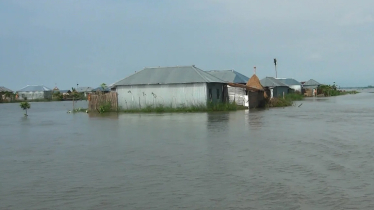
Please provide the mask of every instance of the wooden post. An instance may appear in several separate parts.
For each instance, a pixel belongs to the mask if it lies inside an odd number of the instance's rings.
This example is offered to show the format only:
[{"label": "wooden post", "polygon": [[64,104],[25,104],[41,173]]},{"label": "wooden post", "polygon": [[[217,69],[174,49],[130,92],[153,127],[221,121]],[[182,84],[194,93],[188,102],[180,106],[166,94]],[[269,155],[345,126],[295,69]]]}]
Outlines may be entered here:
[{"label": "wooden post", "polygon": [[283,99],[285,99],[285,93],[283,91]]}]

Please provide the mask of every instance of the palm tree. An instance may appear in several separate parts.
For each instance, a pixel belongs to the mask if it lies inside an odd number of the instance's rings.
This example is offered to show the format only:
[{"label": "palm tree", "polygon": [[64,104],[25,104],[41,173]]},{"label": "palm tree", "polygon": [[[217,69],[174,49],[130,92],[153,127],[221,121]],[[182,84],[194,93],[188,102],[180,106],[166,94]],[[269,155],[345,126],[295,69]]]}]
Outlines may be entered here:
[{"label": "palm tree", "polygon": [[30,109],[31,106],[30,105],[27,101],[25,102],[21,102],[20,105],[21,108],[26,111],[25,116],[29,116],[27,114],[27,109]]}]

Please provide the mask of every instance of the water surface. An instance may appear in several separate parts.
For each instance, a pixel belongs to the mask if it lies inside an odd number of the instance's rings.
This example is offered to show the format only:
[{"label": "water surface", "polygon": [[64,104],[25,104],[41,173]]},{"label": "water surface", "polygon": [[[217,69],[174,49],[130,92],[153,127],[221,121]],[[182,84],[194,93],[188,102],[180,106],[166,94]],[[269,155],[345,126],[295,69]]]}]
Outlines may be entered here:
[{"label": "water surface", "polygon": [[[208,113],[138,114],[117,114],[99,115],[82,113],[74,114],[65,113],[71,108],[72,102],[32,103],[26,119],[18,104],[0,104],[0,209],[285,209],[374,209],[374,142],[372,137],[374,125],[374,93],[359,94],[327,98],[309,98],[291,107],[267,110]],[[86,106],[85,102],[80,102],[79,106]]]}]

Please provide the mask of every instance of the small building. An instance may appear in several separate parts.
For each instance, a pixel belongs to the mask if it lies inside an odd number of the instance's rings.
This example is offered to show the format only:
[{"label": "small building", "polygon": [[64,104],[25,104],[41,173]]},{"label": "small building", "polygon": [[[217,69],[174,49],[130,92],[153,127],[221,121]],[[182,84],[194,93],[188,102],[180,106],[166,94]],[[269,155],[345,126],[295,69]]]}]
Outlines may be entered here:
[{"label": "small building", "polygon": [[76,90],[77,92],[83,94],[85,98],[86,97],[89,96],[87,95],[93,92],[93,88],[89,87],[78,87]]},{"label": "small building", "polygon": [[3,86],[0,86],[0,102],[4,101],[8,98],[8,100],[11,100],[11,98],[12,97],[7,97],[7,93],[11,93],[12,95],[13,91]]},{"label": "small building", "polygon": [[101,87],[98,87],[94,89],[92,89],[92,92],[102,92],[106,93],[111,91],[111,88],[110,87],[106,87],[104,88],[100,86]]},{"label": "small building", "polygon": [[295,92],[302,93],[302,87],[301,83],[294,79],[290,78],[275,78],[279,81],[280,81],[285,84],[291,89]]},{"label": "small building", "polygon": [[227,86],[225,82],[210,74],[192,65],[192,66],[157,67],[153,68],[145,68],[115,83],[111,88],[115,89],[118,95],[118,106],[123,109],[134,108],[143,108],[149,106],[155,106],[160,105],[172,107],[191,106],[206,106],[208,102],[214,103],[225,102],[227,99]]},{"label": "small building", "polygon": [[3,86],[0,86],[0,93],[4,93],[9,92],[13,93],[13,91]]},{"label": "small building", "polygon": [[52,89],[49,88],[43,85],[27,85],[27,86],[17,91],[18,99],[19,100],[23,100],[27,99],[28,100],[47,99],[52,99]]},{"label": "small building", "polygon": [[266,88],[269,88],[270,92],[270,98],[275,98],[284,96],[282,95],[284,94],[288,94],[289,92],[289,86],[278,80],[273,77],[267,77],[261,80],[260,81],[261,85]]},{"label": "small building", "polygon": [[321,84],[313,79],[311,79],[309,80],[303,84],[303,88],[306,89],[317,89]]},{"label": "small building", "polygon": [[[245,106],[246,101],[247,101],[246,97],[248,94],[247,90],[245,86],[249,79],[248,77],[236,71],[232,70],[212,70],[210,71],[206,71],[210,74],[226,82],[231,84],[228,84],[227,89],[228,89],[229,101],[231,103],[235,101],[236,104]],[[240,85],[231,85],[233,84],[231,83],[238,84],[242,84]]]},{"label": "small building", "polygon": [[309,81],[303,83],[303,92],[305,96],[316,96],[318,87],[321,85],[321,84],[313,79],[312,79],[308,80]]},{"label": "small building", "polygon": [[264,89],[258,77],[257,77],[255,73],[248,81],[246,85],[246,86],[250,88],[247,92],[248,98],[248,107],[251,108],[255,108],[264,107],[265,105],[265,94]]}]

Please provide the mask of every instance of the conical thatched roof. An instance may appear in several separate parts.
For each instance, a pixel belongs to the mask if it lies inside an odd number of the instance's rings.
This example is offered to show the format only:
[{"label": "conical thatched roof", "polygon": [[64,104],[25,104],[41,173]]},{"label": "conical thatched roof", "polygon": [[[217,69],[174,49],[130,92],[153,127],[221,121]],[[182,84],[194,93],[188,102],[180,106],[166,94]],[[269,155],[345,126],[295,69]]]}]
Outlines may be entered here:
[{"label": "conical thatched roof", "polygon": [[262,90],[263,91],[264,89],[260,82],[259,78],[254,74],[248,81],[246,85],[247,86],[258,89],[258,90]]}]

